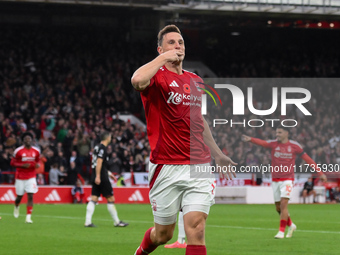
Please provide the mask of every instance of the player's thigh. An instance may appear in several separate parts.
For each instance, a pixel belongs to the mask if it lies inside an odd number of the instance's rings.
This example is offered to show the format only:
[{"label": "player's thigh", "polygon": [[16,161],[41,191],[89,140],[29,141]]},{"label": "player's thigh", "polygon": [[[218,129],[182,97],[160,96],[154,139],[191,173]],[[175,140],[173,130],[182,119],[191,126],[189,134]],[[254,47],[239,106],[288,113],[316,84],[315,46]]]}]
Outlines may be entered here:
[{"label": "player's thigh", "polygon": [[112,197],[113,197],[113,189],[111,183],[109,181],[105,181],[103,182],[99,185],[101,189],[101,193],[105,198]]},{"label": "player's thigh", "polygon": [[38,188],[36,180],[36,178],[31,178],[29,179],[24,181],[24,189],[26,193],[31,193],[33,194],[38,192]]},{"label": "player's thigh", "polygon": [[[179,185],[179,183],[183,182],[185,177],[181,174],[185,166],[167,165],[162,166],[158,165],[150,164],[149,180],[150,188],[149,197],[153,212],[155,222],[164,225],[165,222],[158,221],[163,218],[170,217],[166,222],[167,224],[174,223],[170,220],[176,222],[176,216],[180,208],[181,204],[183,189]],[[188,172],[189,174],[189,167]]]},{"label": "player's thigh", "polygon": [[281,189],[280,191],[281,186],[281,182],[272,182],[272,187],[274,199],[275,203],[280,202],[281,198]]},{"label": "player's thigh", "polygon": [[100,185],[98,185],[94,183],[92,184],[91,195],[93,196],[100,197],[101,193]]},{"label": "player's thigh", "polygon": [[290,199],[291,197],[292,192],[293,188],[293,181],[291,180],[287,180],[279,183],[282,183],[280,184],[280,188],[281,198],[286,198]]},{"label": "player's thigh", "polygon": [[215,188],[216,186],[215,179],[210,178],[200,179],[196,179],[192,178],[188,183],[187,187],[183,193],[182,203],[183,215],[187,214],[189,212],[200,212],[204,213],[208,215],[211,207],[215,202],[214,197],[215,199]]},{"label": "player's thigh", "polygon": [[19,196],[23,196],[25,192],[25,181],[23,180],[16,179],[15,182],[15,186],[16,194]]}]

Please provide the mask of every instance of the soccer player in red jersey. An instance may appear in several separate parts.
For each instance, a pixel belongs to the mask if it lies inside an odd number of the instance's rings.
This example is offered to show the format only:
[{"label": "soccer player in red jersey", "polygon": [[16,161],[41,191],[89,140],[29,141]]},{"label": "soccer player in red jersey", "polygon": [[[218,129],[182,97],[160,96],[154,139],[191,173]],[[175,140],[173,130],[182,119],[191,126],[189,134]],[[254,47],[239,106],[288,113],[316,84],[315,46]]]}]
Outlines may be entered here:
[{"label": "soccer player in red jersey", "polygon": [[290,238],[297,227],[291,220],[288,210],[288,202],[290,198],[293,187],[295,163],[296,156],[300,156],[303,160],[317,171],[320,175],[320,180],[327,181],[326,177],[317,166],[315,162],[306,154],[301,146],[298,142],[288,139],[289,135],[289,128],[282,126],[276,127],[276,135],[277,139],[266,141],[244,135],[242,136],[242,140],[246,142],[251,142],[260,146],[271,149],[271,155],[272,163],[271,161],[272,186],[274,194],[274,199],[276,207],[276,211],[280,214],[280,226],[279,231],[275,237],[275,238],[280,239],[284,238],[285,227],[288,225],[288,231],[285,238]]},{"label": "soccer player in red jersey", "polygon": [[16,167],[15,183],[15,187],[17,196],[15,202],[14,215],[15,219],[19,217],[19,206],[22,198],[25,192],[27,193],[27,206],[26,223],[34,223],[31,219],[31,215],[33,210],[33,194],[37,192],[38,190],[36,179],[36,170],[39,166],[40,151],[37,147],[32,146],[33,136],[30,132],[27,132],[22,135],[23,146],[18,147],[14,152],[13,158],[11,160],[10,165]]},{"label": "soccer player in red jersey", "polygon": [[[180,30],[174,25],[169,25],[160,30],[158,37],[158,45],[157,50],[159,54],[155,59],[136,70],[131,79],[133,87],[140,92],[145,111],[147,123],[147,131],[151,148],[149,178],[149,184],[150,190],[149,195],[154,217],[154,226],[147,230],[141,243],[134,255],[143,255],[151,253],[160,245],[164,244],[171,239],[174,231],[178,211],[182,209],[184,216],[184,224],[187,240],[186,255],[206,255],[205,238],[205,223],[211,206],[214,202],[214,178],[198,178],[190,177],[192,167],[210,166],[211,156],[215,158],[216,164],[225,167],[236,164],[228,157],[223,154],[216,144],[212,136],[208,125],[201,113],[201,103],[202,93],[200,89],[202,79],[198,76],[183,69],[182,65],[185,55],[185,45]],[[226,178],[232,178],[234,174],[230,169],[222,172]]]}]

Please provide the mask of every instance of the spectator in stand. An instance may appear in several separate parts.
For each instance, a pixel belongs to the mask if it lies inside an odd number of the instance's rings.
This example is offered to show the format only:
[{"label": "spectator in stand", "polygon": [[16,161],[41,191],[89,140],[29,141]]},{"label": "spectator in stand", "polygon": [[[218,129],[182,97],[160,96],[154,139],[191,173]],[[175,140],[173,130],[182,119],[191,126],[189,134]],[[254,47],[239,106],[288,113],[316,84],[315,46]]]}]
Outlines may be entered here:
[{"label": "spectator in stand", "polygon": [[52,185],[59,185],[59,177],[64,176],[66,176],[66,174],[61,171],[60,170],[57,163],[53,163],[51,168],[49,172],[49,184]]},{"label": "spectator in stand", "polygon": [[81,132],[79,132],[78,140],[77,145],[77,149],[79,157],[80,163],[82,170],[85,169],[85,173],[83,173],[83,175],[84,179],[89,180],[90,169],[89,164],[90,166],[90,161],[89,154],[91,149],[91,145],[89,137],[85,134],[81,134]]},{"label": "spectator in stand", "polygon": [[71,193],[73,197],[73,203],[83,203],[84,193],[84,189],[83,189],[81,181],[79,179],[76,181],[76,185],[72,188]]},{"label": "spectator in stand", "polygon": [[337,186],[333,188],[329,191],[329,195],[330,203],[340,203],[340,190],[339,186]]},{"label": "spectator in stand", "polygon": [[67,172],[64,166],[62,165],[58,167],[60,168],[59,169],[62,174],[63,175],[59,175],[59,185],[66,185],[67,183]]},{"label": "spectator in stand", "polygon": [[313,178],[311,177],[309,177],[307,181],[304,184],[304,186],[302,192],[303,202],[305,203],[306,196],[307,197],[313,195],[313,200],[314,204],[315,202],[316,193],[314,189],[314,185]]},{"label": "spectator in stand", "polygon": [[1,151],[0,158],[0,183],[4,182],[7,183],[12,183],[12,181],[13,175],[5,174],[7,175],[3,175],[2,176],[1,171],[4,172],[11,171],[10,158],[8,154],[8,150],[7,149],[3,151]]},{"label": "spectator in stand", "polygon": [[70,161],[70,165],[73,161],[75,165],[74,166],[75,171],[76,169],[77,174],[80,174],[80,176],[82,172],[82,168],[80,160],[77,154],[77,151],[73,150],[71,154]]},{"label": "spectator in stand", "polygon": [[45,178],[43,174],[39,173],[38,175],[37,173],[37,183],[40,187],[40,185],[45,185]]},{"label": "spectator in stand", "polygon": [[78,177],[78,173],[76,168],[76,164],[75,161],[71,161],[67,173],[68,177],[67,175],[67,184],[70,185],[75,185]]},{"label": "spectator in stand", "polygon": [[40,155],[39,162],[39,166],[36,170],[36,173],[39,178],[36,179],[39,180],[40,183],[37,184],[41,185],[45,184],[45,180],[42,184],[42,178],[44,181],[45,177],[44,175],[45,173],[45,164],[47,161],[47,160],[43,153]]},{"label": "spectator in stand", "polygon": [[108,162],[108,167],[111,172],[116,174],[121,175],[122,172],[121,167],[122,162],[121,161],[117,156],[117,154],[116,152],[112,152],[111,157]]}]

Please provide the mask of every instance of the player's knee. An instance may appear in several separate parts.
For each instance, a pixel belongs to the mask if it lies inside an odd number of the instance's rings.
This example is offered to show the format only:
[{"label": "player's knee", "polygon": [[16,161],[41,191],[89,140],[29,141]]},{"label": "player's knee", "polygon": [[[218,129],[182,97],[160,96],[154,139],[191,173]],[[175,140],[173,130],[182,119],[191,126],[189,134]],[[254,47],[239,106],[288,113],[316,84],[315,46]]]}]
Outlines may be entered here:
[{"label": "player's knee", "polygon": [[203,240],[204,238],[205,221],[203,219],[199,219],[193,222],[189,225],[187,230],[188,234],[196,240]]},{"label": "player's knee", "polygon": [[276,210],[280,215],[281,212],[280,205],[276,205],[275,210],[276,208]]},{"label": "player's knee", "polygon": [[173,233],[171,232],[165,232],[163,233],[162,233],[158,235],[156,235],[155,239],[155,243],[159,245],[165,244],[170,240],[172,239],[173,235]]}]

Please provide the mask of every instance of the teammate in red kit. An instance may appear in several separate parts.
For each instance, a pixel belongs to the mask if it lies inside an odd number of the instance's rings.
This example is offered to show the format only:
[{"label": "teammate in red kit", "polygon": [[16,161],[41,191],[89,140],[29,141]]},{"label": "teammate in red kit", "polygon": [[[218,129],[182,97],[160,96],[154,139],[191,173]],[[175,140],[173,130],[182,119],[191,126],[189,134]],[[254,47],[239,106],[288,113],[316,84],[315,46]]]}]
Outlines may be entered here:
[{"label": "teammate in red kit", "polygon": [[[205,238],[205,223],[211,206],[214,202],[214,178],[197,178],[190,176],[192,167],[210,166],[211,155],[215,158],[217,165],[222,166],[228,166],[237,164],[223,154],[214,141],[207,123],[201,115],[201,96],[200,83],[202,79],[194,73],[183,70],[182,65],[185,54],[184,40],[179,29],[174,25],[170,25],[163,28],[158,35],[158,45],[157,50],[159,54],[155,59],[136,70],[131,79],[132,84],[136,90],[140,91],[145,111],[147,123],[147,131],[151,148],[149,178],[149,195],[154,217],[154,227],[147,230],[141,243],[134,255],[143,255],[151,253],[160,245],[164,244],[171,239],[174,231],[178,211],[182,209],[187,242],[186,255],[206,255]],[[222,172],[229,179],[236,175],[231,171]]]},{"label": "teammate in red kit", "polygon": [[22,135],[22,140],[24,145],[17,148],[14,152],[13,158],[11,160],[10,165],[16,167],[16,174],[15,187],[17,196],[15,202],[14,215],[15,219],[19,217],[19,206],[22,198],[25,192],[27,193],[27,208],[26,223],[32,223],[31,216],[33,208],[33,194],[37,192],[38,190],[36,179],[36,170],[39,166],[38,161],[39,163],[40,151],[38,148],[32,146],[33,136],[30,132],[27,132]]},{"label": "teammate in red kit", "polygon": [[277,211],[280,215],[280,226],[279,231],[275,237],[275,238],[280,239],[284,238],[285,227],[288,225],[288,231],[285,238],[290,238],[297,227],[291,220],[288,210],[288,202],[290,198],[293,187],[295,163],[296,156],[300,156],[305,162],[314,168],[320,175],[320,180],[327,181],[326,177],[317,166],[315,162],[306,154],[301,146],[298,142],[288,139],[289,133],[289,129],[280,125],[276,130],[276,134],[277,140],[272,140],[266,141],[244,135],[242,136],[242,140],[246,142],[251,142],[258,145],[271,149],[271,155],[272,163],[271,161],[272,186],[274,195],[274,199]]}]

